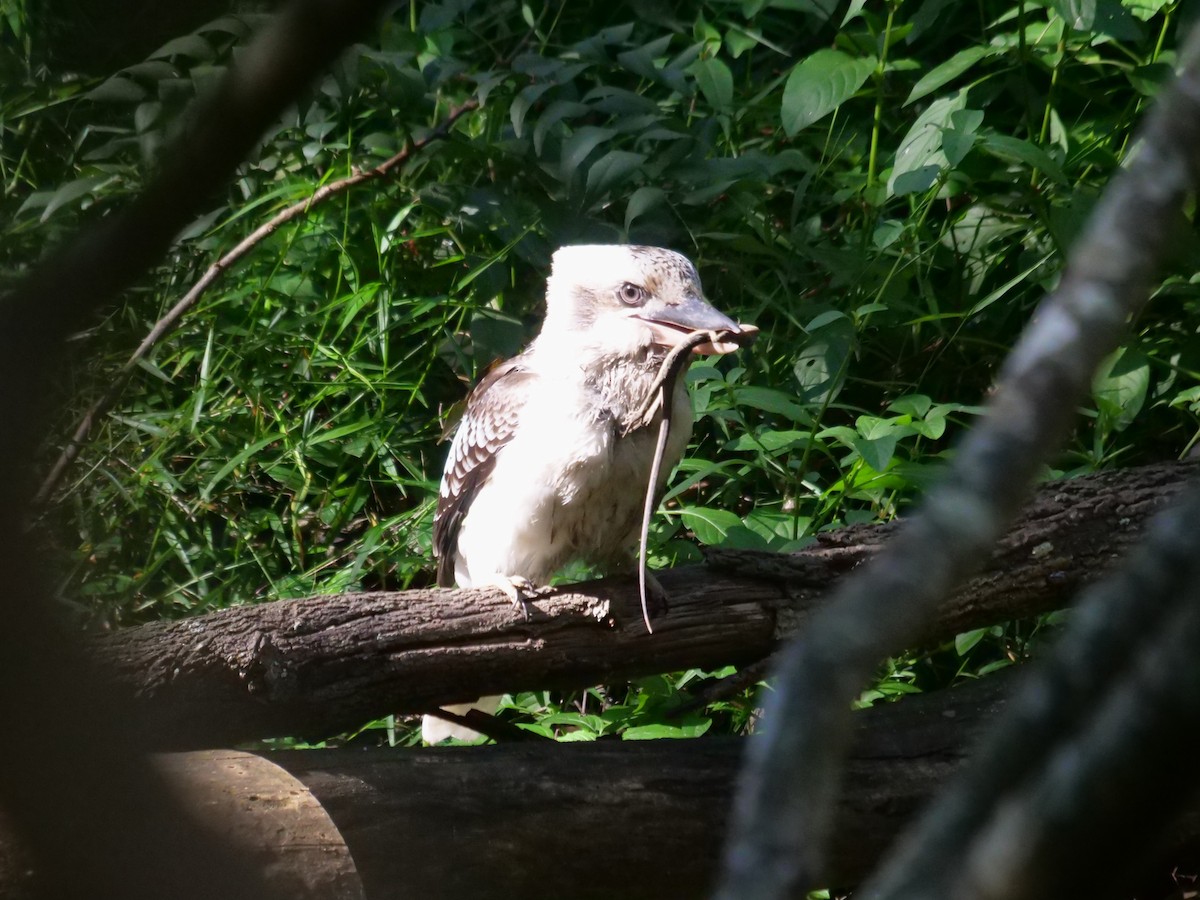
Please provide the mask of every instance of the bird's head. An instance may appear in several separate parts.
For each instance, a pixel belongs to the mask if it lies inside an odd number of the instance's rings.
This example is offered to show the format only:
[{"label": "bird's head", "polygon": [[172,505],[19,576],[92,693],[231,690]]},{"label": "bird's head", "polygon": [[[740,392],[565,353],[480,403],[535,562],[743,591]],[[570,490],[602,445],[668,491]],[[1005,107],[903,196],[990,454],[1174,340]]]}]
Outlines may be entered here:
[{"label": "bird's head", "polygon": [[542,332],[542,337],[586,337],[590,342],[631,349],[655,345],[669,349],[696,332],[711,332],[714,339],[697,347],[696,352],[712,354],[727,353],[752,340],[758,329],[749,325],[740,325],[706,302],[698,275],[691,261],[679,253],[656,247],[629,245],[579,245],[560,248],[552,257],[552,270],[547,289],[547,313]]}]

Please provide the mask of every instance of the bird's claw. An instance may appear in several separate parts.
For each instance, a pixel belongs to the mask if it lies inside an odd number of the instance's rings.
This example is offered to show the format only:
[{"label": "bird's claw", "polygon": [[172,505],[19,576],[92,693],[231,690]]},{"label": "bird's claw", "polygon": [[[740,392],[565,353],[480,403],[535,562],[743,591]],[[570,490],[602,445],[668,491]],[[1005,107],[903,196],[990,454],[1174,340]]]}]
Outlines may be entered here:
[{"label": "bird's claw", "polygon": [[530,580],[522,576],[515,575],[513,576],[501,576],[496,579],[495,585],[505,593],[515,608],[523,617],[526,622],[531,621],[531,614],[528,600],[536,594],[537,588]]}]

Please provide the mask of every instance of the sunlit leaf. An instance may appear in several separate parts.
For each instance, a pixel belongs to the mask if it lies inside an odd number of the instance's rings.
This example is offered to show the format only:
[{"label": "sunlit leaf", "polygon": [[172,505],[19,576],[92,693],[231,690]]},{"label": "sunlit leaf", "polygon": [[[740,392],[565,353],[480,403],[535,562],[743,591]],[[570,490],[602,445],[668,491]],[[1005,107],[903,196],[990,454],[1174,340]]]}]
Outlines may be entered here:
[{"label": "sunlit leaf", "polygon": [[825,49],[817,51],[798,64],[789,75],[782,98],[782,123],[787,135],[793,135],[836,109],[855,94],[875,70],[877,63],[874,58],[855,58],[836,50]]}]

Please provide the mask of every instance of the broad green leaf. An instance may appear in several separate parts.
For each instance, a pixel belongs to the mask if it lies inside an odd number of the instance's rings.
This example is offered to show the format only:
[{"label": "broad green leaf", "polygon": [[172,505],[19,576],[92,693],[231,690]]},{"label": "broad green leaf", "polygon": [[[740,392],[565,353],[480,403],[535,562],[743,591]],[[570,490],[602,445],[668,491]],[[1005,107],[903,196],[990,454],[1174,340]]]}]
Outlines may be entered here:
[{"label": "broad green leaf", "polygon": [[594,195],[601,194],[626,181],[647,159],[645,154],[613,149],[589,167],[586,184],[588,193]]},{"label": "broad green leaf", "polygon": [[1106,35],[1118,40],[1138,40],[1142,35],[1142,30],[1135,18],[1125,9],[1120,0],[1052,0],[1052,5],[1069,27],[1074,31]]},{"label": "broad green leaf", "polygon": [[215,52],[212,46],[202,38],[195,34],[187,34],[171,40],[149,55],[149,59],[160,59],[180,55],[194,60],[207,62],[215,59]]},{"label": "broad green leaf", "polygon": [[562,150],[561,171],[564,180],[570,180],[587,156],[601,144],[611,139],[617,132],[613,129],[590,126],[584,126],[571,135],[564,143]]},{"label": "broad green leaf", "polygon": [[517,137],[522,137],[524,120],[528,111],[552,85],[548,83],[542,83],[525,86],[514,99],[510,108],[510,119]]},{"label": "broad green leaf", "polygon": [[740,406],[746,406],[781,415],[807,425],[811,420],[811,416],[807,408],[798,400],[796,396],[774,388],[759,386],[739,386],[734,389],[735,403]]},{"label": "broad green leaf", "polygon": [[840,310],[829,310],[816,316],[804,326],[804,330],[810,334],[838,320],[847,320],[846,314]]},{"label": "broad green leaf", "polygon": [[741,434],[725,445],[725,449],[731,451],[757,450],[761,449],[767,452],[773,452],[784,449],[790,449],[806,445],[810,439],[810,433],[794,430],[765,430],[753,435],[747,434]]},{"label": "broad green leaf", "polygon": [[128,103],[142,101],[147,95],[147,91],[137,82],[118,73],[107,79],[95,88],[83,95],[84,99],[100,102]]},{"label": "broad green leaf", "polygon": [[932,406],[932,401],[929,396],[922,394],[908,394],[893,401],[887,406],[888,410],[909,415],[916,419],[923,418]]},{"label": "broad green leaf", "polygon": [[722,547],[730,549],[756,550],[765,551],[770,550],[770,543],[766,537],[740,523],[729,528],[721,542]]},{"label": "broad green leaf", "polygon": [[1039,170],[1064,186],[1068,181],[1059,164],[1045,151],[1026,140],[1003,134],[990,133],[982,136],[980,143],[982,149],[1003,160],[1017,162]]},{"label": "broad green leaf", "polygon": [[550,130],[564,120],[587,114],[591,111],[586,104],[574,101],[554,101],[548,105],[539,117],[533,133],[533,140],[535,153],[541,155],[546,137]]},{"label": "broad green leaf", "polygon": [[903,221],[888,219],[879,221],[872,234],[872,244],[879,249],[884,249],[893,243],[903,235],[905,228]]},{"label": "broad green leaf", "polygon": [[677,724],[654,724],[633,726],[622,731],[620,736],[625,740],[643,740],[665,738],[686,738],[697,737],[705,733],[711,726],[711,720],[703,719],[693,723]]},{"label": "broad green leaf", "polygon": [[855,58],[836,50],[822,48],[799,63],[792,71],[786,83],[782,99],[781,119],[785,132],[791,136],[830,113],[854,95],[875,70],[878,61],[871,57]]},{"label": "broad green leaf", "polygon": [[1170,402],[1170,406],[1185,405],[1194,405],[1200,402],[1200,385],[1183,391],[1175,395]]},{"label": "broad green leaf", "polygon": [[844,383],[856,340],[853,323],[843,316],[809,333],[811,338],[799,353],[793,366],[793,373],[800,387],[799,396],[804,403],[821,404],[831,402],[840,391]]},{"label": "broad green leaf", "polygon": [[875,438],[866,438],[859,436],[853,442],[854,448],[868,465],[877,472],[885,472],[893,457],[898,437],[893,433]]},{"label": "broad green leaf", "polygon": [[975,46],[962,50],[924,75],[916,84],[905,101],[906,106],[943,86],[963,74],[981,60],[998,52],[995,47]]},{"label": "broad green leaf", "polygon": [[645,213],[659,206],[664,202],[666,195],[662,188],[650,186],[643,186],[634,191],[627,204],[624,220],[624,226],[627,232],[636,220]]},{"label": "broad green leaf", "polygon": [[641,47],[626,51],[618,54],[617,59],[621,66],[627,69],[640,77],[656,81],[660,79],[662,71],[655,63],[655,59],[665,52],[670,44],[671,34],[667,34]]},{"label": "broad green leaf", "polygon": [[864,7],[866,4],[866,0],[851,0],[841,22],[843,27],[853,19],[861,15]]},{"label": "broad green leaf", "polygon": [[913,429],[923,436],[935,440],[940,439],[945,432],[946,426],[946,420],[944,415],[938,414],[932,414],[923,419],[912,422]]},{"label": "broad green leaf", "polygon": [[136,131],[140,133],[146,131],[156,123],[162,111],[162,106],[161,102],[155,101],[149,101],[139,104],[135,110],[134,121]]},{"label": "broad green leaf", "polygon": [[718,111],[727,111],[732,105],[734,90],[732,73],[724,62],[717,58],[699,59],[687,70],[695,77],[697,84],[708,103]]},{"label": "broad green leaf", "polygon": [[1150,19],[1165,7],[1174,4],[1177,0],[1123,0],[1123,6],[1136,18],[1143,21]]},{"label": "broad green leaf", "polygon": [[956,635],[954,642],[955,650],[959,657],[963,657],[987,635],[989,628],[985,627],[975,629]]},{"label": "broad green leaf", "polygon": [[921,193],[929,189],[938,182],[943,168],[936,164],[929,164],[913,170],[904,172],[890,180],[891,193],[896,196],[902,196],[915,193]]},{"label": "broad green leaf", "polygon": [[98,175],[77,179],[64,184],[56,190],[47,202],[40,218],[40,222],[45,222],[59,208],[92,193],[101,187],[116,181],[114,176]]},{"label": "broad green leaf", "polygon": [[703,545],[717,545],[723,542],[729,530],[735,527],[742,527],[742,521],[737,515],[728,510],[704,507],[685,507],[680,510],[680,516],[685,526],[691,530]]},{"label": "broad green leaf", "polygon": [[[942,167],[948,165],[948,160],[942,150],[942,136],[945,129],[952,126],[952,115],[965,108],[967,94],[964,89],[953,94],[936,100],[917,118],[899,145],[888,186],[889,193],[894,195],[915,192],[926,189],[936,181]],[[901,180],[901,185],[897,187],[897,180]]]},{"label": "broad green leaf", "polygon": [[1150,385],[1150,367],[1148,358],[1138,350],[1126,348],[1117,351],[1101,366],[1093,383],[1093,396],[1103,419],[1111,430],[1122,431],[1131,424],[1143,407]]}]

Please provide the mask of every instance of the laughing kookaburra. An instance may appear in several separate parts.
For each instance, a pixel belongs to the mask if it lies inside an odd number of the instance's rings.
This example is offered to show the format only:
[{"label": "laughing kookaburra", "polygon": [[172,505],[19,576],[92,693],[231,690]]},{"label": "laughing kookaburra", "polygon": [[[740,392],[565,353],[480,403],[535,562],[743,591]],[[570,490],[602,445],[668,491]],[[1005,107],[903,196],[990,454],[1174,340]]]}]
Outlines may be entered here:
[{"label": "laughing kookaburra", "polygon": [[[741,327],[706,302],[696,270],[686,257],[668,250],[645,246],[595,245],[563,247],[553,255],[543,328],[527,350],[491,370],[470,394],[445,466],[432,532],[440,586],[499,586],[519,604],[525,591],[544,584],[563,566],[580,560],[608,571],[631,561],[657,441],[653,428],[638,428],[636,422],[669,350],[697,330],[742,335]],[[691,405],[682,378],[676,378],[666,404],[671,421],[655,494],[683,453],[692,429]],[[427,716],[424,735],[431,742],[457,732],[453,726]],[[737,343],[719,339],[700,346],[697,352],[728,353]]]}]

